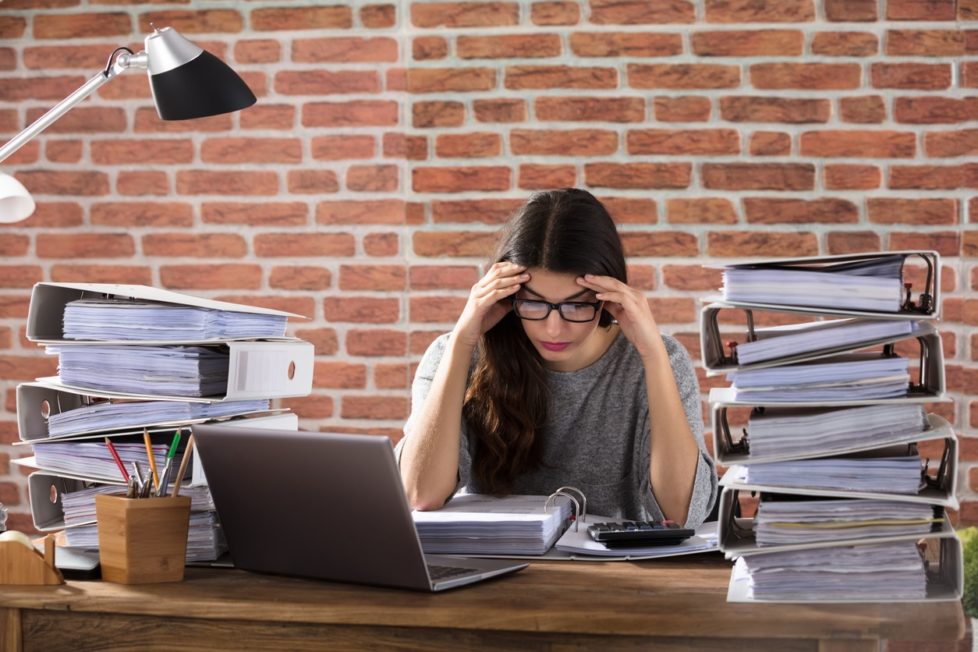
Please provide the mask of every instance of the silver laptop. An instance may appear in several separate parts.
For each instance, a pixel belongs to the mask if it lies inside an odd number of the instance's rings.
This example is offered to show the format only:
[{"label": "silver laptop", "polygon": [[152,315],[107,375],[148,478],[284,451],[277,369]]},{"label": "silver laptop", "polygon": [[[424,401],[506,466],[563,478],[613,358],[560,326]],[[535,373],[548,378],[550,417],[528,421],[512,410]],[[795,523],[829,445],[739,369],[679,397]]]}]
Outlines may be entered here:
[{"label": "silver laptop", "polygon": [[388,437],[274,430],[223,425],[196,425],[191,428],[235,567],[260,572],[432,591],[449,589],[525,568],[526,563],[503,560],[424,556]]}]

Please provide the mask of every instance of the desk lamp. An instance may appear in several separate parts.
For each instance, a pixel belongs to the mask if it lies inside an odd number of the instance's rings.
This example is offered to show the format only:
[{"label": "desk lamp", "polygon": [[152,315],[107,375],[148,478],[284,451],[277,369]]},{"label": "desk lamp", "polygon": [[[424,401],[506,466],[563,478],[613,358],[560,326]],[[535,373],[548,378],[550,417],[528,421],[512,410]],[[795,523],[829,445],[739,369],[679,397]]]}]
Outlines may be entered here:
[{"label": "desk lamp", "polygon": [[[254,94],[240,77],[218,58],[200,48],[170,27],[159,29],[153,26],[154,32],[145,39],[145,50],[135,54],[127,47],[119,47],[111,53],[104,69],[0,148],[0,163],[104,84],[130,68],[147,70],[153,98],[159,117],[164,120],[182,120],[221,114],[246,108],[257,102]],[[34,202],[23,185],[11,176],[0,173],[0,222],[16,222],[27,218],[34,211]]]}]

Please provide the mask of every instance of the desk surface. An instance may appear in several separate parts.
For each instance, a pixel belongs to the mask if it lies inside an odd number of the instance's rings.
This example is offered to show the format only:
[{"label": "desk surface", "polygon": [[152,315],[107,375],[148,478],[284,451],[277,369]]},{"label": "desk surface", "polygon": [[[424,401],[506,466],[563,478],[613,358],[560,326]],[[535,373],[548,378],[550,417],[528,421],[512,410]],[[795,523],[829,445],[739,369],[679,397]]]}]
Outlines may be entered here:
[{"label": "desk surface", "polygon": [[297,649],[320,649],[325,640],[343,644],[338,648],[371,645],[375,650],[412,642],[430,649],[477,647],[481,649],[544,649],[561,643],[587,649],[614,643],[617,649],[647,647],[653,639],[659,649],[675,647],[729,650],[733,638],[752,649],[805,650],[878,649],[880,640],[957,640],[965,635],[965,620],[960,602],[841,605],[733,604],[725,602],[731,565],[715,554],[680,559],[639,562],[537,562],[516,574],[461,589],[434,594],[263,575],[229,570],[189,569],[183,583],[129,586],[98,582],[71,582],[59,587],[4,587],[0,594],[0,641],[17,651],[16,641],[23,636],[23,649],[62,649],[68,641],[106,637],[121,647],[146,645],[154,641],[187,649],[228,646],[238,649],[267,649],[271,641]]}]

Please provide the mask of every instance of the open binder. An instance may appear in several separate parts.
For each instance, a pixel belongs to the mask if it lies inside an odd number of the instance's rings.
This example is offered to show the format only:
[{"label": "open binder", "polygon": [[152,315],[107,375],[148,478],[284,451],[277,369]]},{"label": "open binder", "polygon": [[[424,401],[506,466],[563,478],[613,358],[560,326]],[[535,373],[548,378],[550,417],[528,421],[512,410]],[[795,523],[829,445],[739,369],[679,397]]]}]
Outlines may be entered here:
[{"label": "open binder", "polygon": [[[883,346],[885,352],[892,355],[896,343],[914,338],[921,342],[922,355],[926,345],[923,340],[939,339],[935,326],[931,323],[919,321],[907,323],[907,333],[866,339],[855,342],[818,347],[802,352],[797,352],[762,361],[743,364],[738,357],[738,342],[755,342],[761,339],[775,337],[789,333],[795,336],[810,334],[835,322],[814,322],[803,327],[795,327],[789,332],[783,328],[759,329],[754,326],[754,309],[727,303],[710,303],[702,308],[700,320],[701,327],[700,334],[702,358],[708,376],[744,370],[777,366],[827,357],[840,353]],[[734,335],[722,335],[720,324],[721,318],[732,312],[743,312],[745,319],[745,328]],[[855,325],[869,320],[844,320]],[[907,322],[893,322],[898,326]]]},{"label": "open binder", "polygon": [[[62,283],[43,282],[35,284],[32,291],[27,322],[27,339],[41,344],[78,345],[92,343],[87,341],[66,339],[64,335],[63,318],[66,306],[72,301],[89,298],[135,300],[171,305],[191,307],[217,311],[307,319],[305,316],[267,308],[257,307],[202,298],[148,286],[136,285],[89,283]],[[140,341],[139,344],[205,344],[228,339],[218,340],[160,340]],[[133,344],[132,340],[107,340],[102,343]],[[272,339],[294,339],[290,338],[267,338]]]},{"label": "open binder", "polygon": [[[862,491],[836,490],[806,486],[803,480],[798,486],[789,486],[752,483],[744,480],[748,466],[734,465],[729,467],[719,483],[724,489],[827,497],[892,499],[910,503],[925,503],[956,509],[960,506],[956,496],[957,480],[958,441],[954,435],[944,439],[944,446],[935,470],[928,465],[921,465],[921,481],[922,487],[915,495]],[[904,455],[913,456],[917,454],[915,442],[873,450],[881,457],[888,455]]]},{"label": "open binder", "polygon": [[[805,284],[819,282],[830,288],[840,276],[855,277],[878,277],[890,280],[891,309],[864,309],[857,298],[847,303],[840,295],[818,297],[808,296],[803,292],[795,292],[792,299],[781,298],[777,301],[747,301],[726,296],[719,301],[750,308],[885,318],[938,318],[940,309],[939,292],[940,258],[938,252],[921,250],[872,253],[762,260],[745,263],[707,266],[733,271],[738,274],[752,271],[777,272],[814,272],[826,275],[825,280],[813,275]],[[923,285],[914,293],[907,262],[916,265],[918,260],[925,267]],[[790,289],[787,281],[781,289]]]}]

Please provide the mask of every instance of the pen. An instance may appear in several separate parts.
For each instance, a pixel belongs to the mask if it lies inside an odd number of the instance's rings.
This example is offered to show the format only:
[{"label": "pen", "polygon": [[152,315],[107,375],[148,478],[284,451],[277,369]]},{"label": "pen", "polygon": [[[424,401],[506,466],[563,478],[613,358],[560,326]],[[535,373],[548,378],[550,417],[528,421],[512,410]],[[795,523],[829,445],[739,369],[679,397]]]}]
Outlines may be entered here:
[{"label": "pen", "polygon": [[185,474],[191,455],[194,445],[194,436],[192,433],[188,440],[186,448],[180,464],[172,496],[178,498],[182,480]]},{"label": "pen", "polygon": [[136,481],[136,498],[142,497],[142,495],[146,482],[148,482],[148,478],[144,481],[141,470],[137,462],[133,461],[131,464],[134,472],[133,475]]},{"label": "pen", "polygon": [[159,484],[159,477],[152,450],[151,439],[147,429],[144,428],[144,443],[146,448],[149,466],[152,476],[154,488],[158,490]]},{"label": "pen", "polygon": [[130,477],[119,455],[111,441],[108,437],[105,437],[105,442],[107,447],[120,471],[124,480],[128,485]]},{"label": "pen", "polygon": [[162,497],[166,495],[170,472],[172,467],[172,461],[181,437],[179,429],[175,434],[166,457],[166,461],[157,492],[157,497]]}]

